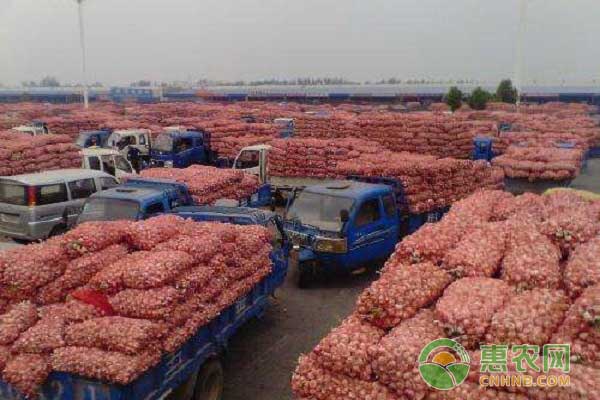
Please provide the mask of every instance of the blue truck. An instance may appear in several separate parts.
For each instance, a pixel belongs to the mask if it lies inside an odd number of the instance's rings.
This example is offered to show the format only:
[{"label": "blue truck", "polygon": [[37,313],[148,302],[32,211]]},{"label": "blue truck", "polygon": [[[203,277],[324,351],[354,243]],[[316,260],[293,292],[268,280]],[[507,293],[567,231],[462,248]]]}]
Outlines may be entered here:
[{"label": "blue truck", "polygon": [[200,129],[194,129],[188,130],[184,128],[176,127],[171,129],[169,128],[159,135],[154,142],[150,154],[150,166],[163,167],[184,168],[194,164],[207,165],[217,165],[219,161],[217,154],[211,147],[211,137],[210,133]]},{"label": "blue truck", "polygon": [[[291,245],[285,234],[280,217],[272,212],[246,208],[187,206],[174,209],[171,213],[200,222],[205,221],[217,221],[245,225],[258,224],[266,227],[274,233],[273,250],[271,254],[273,265],[272,272],[235,303],[221,312],[220,315],[201,328],[175,352],[164,355],[160,363],[147,371],[136,380],[127,385],[110,384],[65,373],[53,372],[41,389],[40,400],[149,400],[170,399],[183,400],[221,400],[224,379],[222,366],[219,357],[226,350],[229,339],[249,320],[263,315],[269,305],[269,298],[284,281],[290,264],[294,259],[291,255]],[[0,380],[0,398],[4,400],[26,400],[19,392],[6,383]]]},{"label": "blue truck", "polygon": [[[79,216],[78,223],[87,221],[128,219],[133,220],[143,220],[167,212],[171,212],[178,207],[187,206],[195,206],[193,199],[189,192],[187,185],[170,180],[138,178],[129,178],[124,184],[101,192],[97,192],[88,198],[84,204],[82,212]],[[249,198],[237,201],[233,204],[228,202],[228,206],[239,207],[255,208],[269,204],[271,199],[270,188],[264,184],[258,191]]]},{"label": "blue truck", "polygon": [[287,205],[284,225],[286,232],[299,251],[298,274],[298,286],[307,287],[319,275],[354,271],[364,267],[382,264],[394,250],[395,246],[401,238],[414,232],[425,223],[438,221],[449,208],[445,208],[421,214],[408,214],[402,184],[394,178],[350,176],[347,180],[341,180],[308,186],[291,198]]}]

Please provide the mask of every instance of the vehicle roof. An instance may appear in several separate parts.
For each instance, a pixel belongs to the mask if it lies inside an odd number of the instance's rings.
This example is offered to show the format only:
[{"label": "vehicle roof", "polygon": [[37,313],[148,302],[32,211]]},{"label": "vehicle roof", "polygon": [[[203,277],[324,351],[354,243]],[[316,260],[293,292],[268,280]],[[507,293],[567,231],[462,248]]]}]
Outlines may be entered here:
[{"label": "vehicle roof", "polygon": [[82,131],[78,134],[81,136],[89,136],[99,134],[104,134],[108,135],[112,132],[106,130],[102,130],[98,129],[100,130],[92,130]]},{"label": "vehicle roof", "polygon": [[176,137],[179,138],[188,138],[199,137],[203,137],[203,133],[196,131],[164,131],[166,132],[162,132],[162,134],[168,135],[174,138]]},{"label": "vehicle roof", "polygon": [[208,206],[204,205],[202,206],[183,206],[177,207],[172,210],[173,213],[194,213],[217,214],[226,215],[230,217],[251,217],[258,222],[263,221],[268,221],[277,214],[270,211],[247,207],[237,207],[215,206]]},{"label": "vehicle roof", "polygon": [[120,155],[120,152],[114,149],[110,149],[98,147],[89,147],[81,150],[84,155],[89,156],[95,155],[99,156],[106,155]]},{"label": "vehicle roof", "polygon": [[20,125],[22,126],[13,127],[12,130],[22,132],[30,132],[35,131],[36,128],[32,126],[24,125]]},{"label": "vehicle roof", "polygon": [[28,185],[49,184],[61,182],[67,180],[91,178],[102,177],[112,177],[112,176],[101,171],[86,169],[59,169],[57,170],[53,170],[34,173],[10,176],[1,176],[0,179],[5,180],[10,180],[19,182]]},{"label": "vehicle roof", "polygon": [[331,195],[355,199],[359,199],[376,194],[389,194],[392,190],[389,186],[382,184],[375,184],[356,181],[344,180],[339,180],[322,184],[312,185],[305,188],[304,191],[311,193]]},{"label": "vehicle roof", "polygon": [[273,147],[271,145],[263,144],[256,144],[258,145],[253,145],[244,147],[240,150],[269,150]]},{"label": "vehicle roof", "polygon": [[124,200],[128,200],[138,202],[144,202],[152,200],[163,195],[164,191],[159,188],[145,187],[120,186],[94,193],[90,198],[106,198]]},{"label": "vehicle roof", "polygon": [[151,131],[147,129],[135,128],[131,128],[129,129],[123,129],[115,130],[111,133],[114,134],[129,134],[144,133],[148,133]]}]

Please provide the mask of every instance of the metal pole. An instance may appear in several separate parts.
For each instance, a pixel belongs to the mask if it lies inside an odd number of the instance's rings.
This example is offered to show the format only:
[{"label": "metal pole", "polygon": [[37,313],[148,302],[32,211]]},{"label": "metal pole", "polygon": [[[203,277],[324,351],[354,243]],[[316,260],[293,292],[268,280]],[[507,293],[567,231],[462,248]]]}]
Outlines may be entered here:
[{"label": "metal pole", "polygon": [[86,69],[86,53],[84,35],[84,30],[83,15],[82,6],[83,0],[76,0],[78,4],[79,29],[80,33],[80,41],[82,57],[83,82],[84,85],[83,90],[84,104],[84,108],[87,109],[89,105],[88,102],[88,89]]},{"label": "metal pole", "polygon": [[524,40],[526,31],[527,15],[527,4],[526,0],[520,0],[520,5],[519,26],[517,44],[517,52],[515,72],[515,86],[517,90],[517,110],[520,106],[521,100],[522,85],[523,73],[523,54]]}]

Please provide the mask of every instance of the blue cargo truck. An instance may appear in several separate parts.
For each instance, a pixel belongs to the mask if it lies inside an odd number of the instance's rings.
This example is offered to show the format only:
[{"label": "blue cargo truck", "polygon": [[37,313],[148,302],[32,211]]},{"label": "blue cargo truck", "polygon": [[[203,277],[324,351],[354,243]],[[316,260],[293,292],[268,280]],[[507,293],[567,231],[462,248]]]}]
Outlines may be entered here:
[{"label": "blue cargo truck", "polygon": [[[282,284],[286,276],[289,264],[295,258],[290,256],[291,246],[286,237],[280,218],[275,213],[247,208],[206,207],[183,207],[172,210],[174,214],[200,222],[205,221],[217,221],[245,225],[258,224],[266,227],[274,233],[273,250],[271,254],[273,269],[271,273],[232,305],[221,312],[220,315],[201,328],[177,351],[164,355],[160,363],[147,371],[136,380],[127,385],[111,384],[65,373],[53,372],[43,386],[40,395],[40,400],[155,400],[164,399],[187,400],[221,400],[224,379],[222,366],[219,357],[226,349],[228,341],[237,331],[243,325],[252,318],[260,317],[268,307],[269,299]],[[0,400],[26,400],[23,396],[8,384],[0,380]]]},{"label": "blue cargo truck", "polygon": [[206,165],[217,165],[219,161],[216,153],[211,147],[211,137],[210,133],[200,129],[188,129],[181,127],[168,128],[156,138],[150,153],[150,165],[157,167],[185,168],[193,164]]},{"label": "blue cargo truck", "polygon": [[[121,219],[138,220],[147,219],[162,213],[171,212],[178,207],[187,206],[195,206],[193,199],[189,192],[187,185],[173,181],[161,179],[129,178],[124,184],[92,195],[84,203],[83,210],[78,219],[78,223],[89,221],[106,220],[117,220]],[[270,204],[271,197],[269,185],[263,185],[257,192],[248,198],[237,201],[230,206],[254,208]]]},{"label": "blue cargo truck", "polygon": [[350,176],[347,180],[332,181],[306,187],[294,196],[287,206],[284,227],[291,241],[299,249],[298,282],[299,287],[307,287],[317,275],[353,271],[364,267],[382,264],[394,250],[396,245],[405,235],[413,233],[425,223],[438,221],[449,208],[443,208],[430,212],[418,214],[408,214],[402,184],[394,178]]}]

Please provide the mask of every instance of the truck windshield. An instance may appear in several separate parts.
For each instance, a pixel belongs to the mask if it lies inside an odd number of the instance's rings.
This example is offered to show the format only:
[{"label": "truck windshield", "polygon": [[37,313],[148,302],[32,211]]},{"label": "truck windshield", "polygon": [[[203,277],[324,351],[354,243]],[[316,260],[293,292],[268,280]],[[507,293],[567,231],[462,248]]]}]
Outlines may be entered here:
[{"label": "truck windshield", "polygon": [[83,210],[78,219],[78,223],[89,221],[102,221],[125,220],[137,220],[139,211],[139,206],[136,202],[118,199],[100,198],[90,198],[85,204]]},{"label": "truck windshield", "polygon": [[154,145],[154,149],[163,152],[172,152],[174,147],[174,143],[173,139],[170,135],[164,134],[160,134],[155,141]]},{"label": "truck windshield", "polygon": [[311,225],[323,230],[334,231],[340,231],[342,227],[342,223],[340,219],[340,210],[350,210],[355,200],[349,198],[306,192],[301,192],[298,196],[290,208],[287,219],[296,220],[304,224]]},{"label": "truck windshield", "polygon": [[243,150],[239,155],[235,163],[235,169],[245,169],[254,168],[259,166],[259,159],[260,155],[259,151],[255,150]]},{"label": "truck windshield", "polygon": [[79,135],[75,143],[78,146],[83,148],[86,147],[86,142],[89,136]]}]

